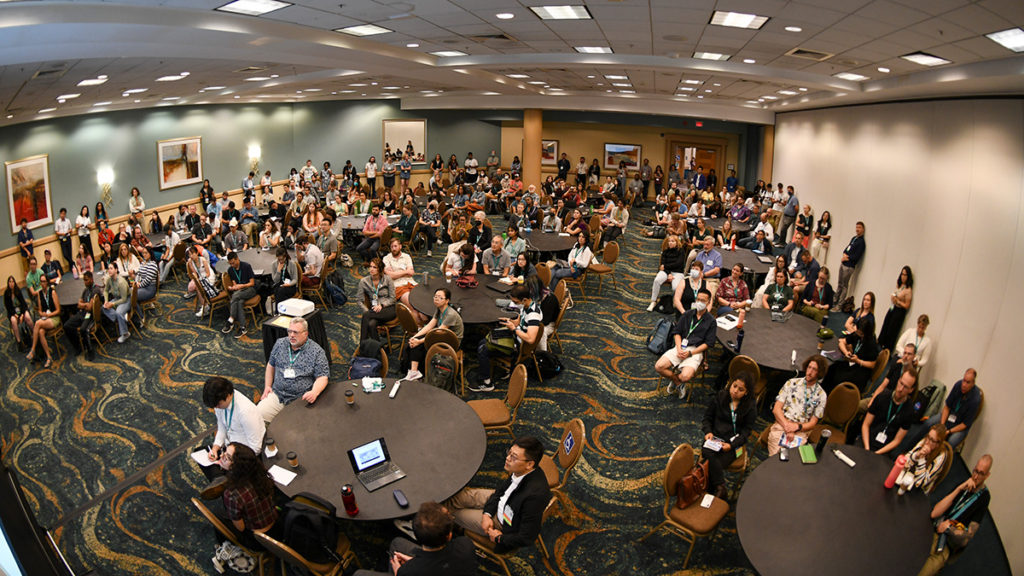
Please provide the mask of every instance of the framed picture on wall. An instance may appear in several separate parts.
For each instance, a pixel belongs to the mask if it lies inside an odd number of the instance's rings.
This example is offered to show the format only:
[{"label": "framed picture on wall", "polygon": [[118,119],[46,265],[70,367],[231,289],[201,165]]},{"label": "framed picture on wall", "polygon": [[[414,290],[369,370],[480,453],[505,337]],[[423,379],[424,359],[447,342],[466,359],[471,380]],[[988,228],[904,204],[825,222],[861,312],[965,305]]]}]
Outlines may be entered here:
[{"label": "framed picture on wall", "polygon": [[411,163],[416,164],[427,164],[427,153],[425,148],[426,136],[426,119],[408,120],[387,120],[383,121],[383,149],[386,153],[388,149],[400,159],[402,153],[411,152]]},{"label": "framed picture on wall", "polygon": [[27,220],[29,229],[36,228],[53,222],[48,165],[48,155],[38,155],[29,158],[5,162],[9,210],[12,235],[20,231],[20,222],[23,218]]},{"label": "framed picture on wall", "polygon": [[201,137],[188,137],[175,139],[157,141],[158,161],[159,189],[163,190],[202,182],[203,178],[201,142]]},{"label": "framed picture on wall", "polygon": [[627,170],[636,170],[639,168],[641,156],[641,145],[622,144],[604,143],[604,168],[609,169],[618,169],[620,162],[625,162]]},{"label": "framed picture on wall", "polygon": [[542,140],[542,165],[557,165],[559,141],[557,140]]}]

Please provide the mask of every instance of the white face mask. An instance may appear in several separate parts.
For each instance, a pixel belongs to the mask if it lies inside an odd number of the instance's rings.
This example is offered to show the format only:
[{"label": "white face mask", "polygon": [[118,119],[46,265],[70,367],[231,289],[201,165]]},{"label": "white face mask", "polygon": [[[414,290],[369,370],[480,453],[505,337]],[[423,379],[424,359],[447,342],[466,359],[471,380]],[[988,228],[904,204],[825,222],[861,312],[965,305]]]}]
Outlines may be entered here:
[{"label": "white face mask", "polygon": [[692,269],[690,273],[690,277],[693,279],[698,279],[700,275],[700,271],[695,269]]},{"label": "white face mask", "polygon": [[694,304],[694,308],[699,312],[705,311],[707,307],[707,303],[697,300]]}]

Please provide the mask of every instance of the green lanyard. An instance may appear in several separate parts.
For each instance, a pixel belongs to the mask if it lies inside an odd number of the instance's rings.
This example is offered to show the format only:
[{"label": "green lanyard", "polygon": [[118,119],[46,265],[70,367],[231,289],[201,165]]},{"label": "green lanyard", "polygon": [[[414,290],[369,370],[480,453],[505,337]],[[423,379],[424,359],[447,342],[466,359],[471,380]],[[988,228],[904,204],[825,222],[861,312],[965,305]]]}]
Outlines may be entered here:
[{"label": "green lanyard", "polygon": [[232,396],[231,404],[228,411],[226,411],[226,430],[230,430],[233,419],[234,405],[234,396]]},{"label": "green lanyard", "polygon": [[450,306],[445,306],[443,311],[439,310],[438,313],[437,327],[442,327],[444,326],[443,322],[448,313]]},{"label": "green lanyard", "polygon": [[289,354],[289,362],[290,366],[292,366],[304,347],[304,344],[303,347],[302,347],[293,354],[291,349],[289,348],[288,352]]},{"label": "green lanyard", "polygon": [[890,404],[888,408],[886,424],[886,429],[890,425],[893,420],[899,413],[903,406],[906,402],[899,404],[894,415],[892,411],[894,404],[894,398],[890,398]]}]

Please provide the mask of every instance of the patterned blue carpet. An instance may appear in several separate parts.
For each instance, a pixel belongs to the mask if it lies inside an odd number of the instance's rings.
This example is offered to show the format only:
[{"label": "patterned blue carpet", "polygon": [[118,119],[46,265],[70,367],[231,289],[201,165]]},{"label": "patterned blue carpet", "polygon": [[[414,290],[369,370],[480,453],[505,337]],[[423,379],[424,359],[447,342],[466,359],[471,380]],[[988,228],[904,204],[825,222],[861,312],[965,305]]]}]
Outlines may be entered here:
[{"label": "patterned blue carpet", "polygon": [[[194,318],[192,306],[179,296],[183,285],[170,283],[160,291],[161,314],[150,314],[142,338],[110,344],[94,363],[64,355],[49,370],[28,362],[8,340],[0,354],[0,370],[6,375],[0,398],[0,453],[5,464],[16,472],[40,524],[53,531],[58,544],[75,570],[93,569],[104,576],[216,574],[210,561],[214,543],[211,530],[187,502],[206,482],[186,453],[208,433],[214,418],[201,404],[201,384],[209,375],[225,375],[250,394],[262,386],[264,365],[261,341],[250,336],[237,341],[215,330],[226,313],[218,310],[212,330]],[[727,516],[713,542],[699,541],[687,571],[681,570],[686,544],[663,532],[638,545],[635,541],[662,519],[661,475],[669,455],[680,442],[700,443],[699,423],[711,392],[710,383],[722,367],[713,353],[710,370],[687,403],[654,391],[658,379],[643,341],[658,316],[644,312],[661,243],[640,238],[635,227],[622,240],[622,254],[616,267],[617,289],[607,282],[598,296],[596,281],[588,283],[586,300],[574,293],[575,304],[561,327],[563,374],[542,384],[531,381],[516,427],[517,434],[540,436],[552,450],[568,420],[581,416],[587,428],[586,449],[566,488],[573,505],[544,525],[543,535],[553,555],[546,565],[537,549],[522,550],[512,563],[512,573],[586,575],[753,574],[738,542],[733,512]],[[359,309],[352,303],[325,313],[333,357],[332,382],[342,381],[358,335]],[[375,564],[395,531],[390,524],[343,523],[364,566]],[[471,486],[491,486],[499,480],[507,438],[490,440],[484,463]],[[416,258],[418,269],[436,270],[442,256]],[[497,575],[499,568],[484,561],[481,572]],[[502,397],[503,387],[474,397]],[[765,455],[754,449],[752,466]]]}]

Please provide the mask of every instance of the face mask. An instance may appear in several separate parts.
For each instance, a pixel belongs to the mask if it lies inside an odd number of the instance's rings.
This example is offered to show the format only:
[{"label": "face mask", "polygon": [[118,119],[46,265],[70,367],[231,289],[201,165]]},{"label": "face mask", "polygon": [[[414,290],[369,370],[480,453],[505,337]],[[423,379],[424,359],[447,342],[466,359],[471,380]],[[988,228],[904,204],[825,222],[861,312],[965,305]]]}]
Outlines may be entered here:
[{"label": "face mask", "polygon": [[694,304],[694,308],[699,312],[705,311],[707,307],[707,303],[698,300]]},{"label": "face mask", "polygon": [[695,279],[699,278],[700,273],[701,272],[693,268],[690,273],[690,278]]}]

